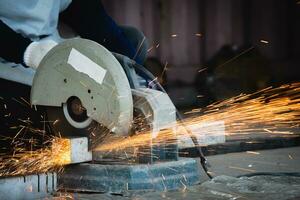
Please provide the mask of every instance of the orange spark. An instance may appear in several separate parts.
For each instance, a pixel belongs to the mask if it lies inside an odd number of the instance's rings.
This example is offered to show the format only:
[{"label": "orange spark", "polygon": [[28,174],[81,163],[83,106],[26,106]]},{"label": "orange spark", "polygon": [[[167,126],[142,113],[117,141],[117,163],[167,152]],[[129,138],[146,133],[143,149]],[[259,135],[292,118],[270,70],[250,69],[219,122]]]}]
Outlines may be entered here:
[{"label": "orange spark", "polygon": [[251,151],[246,151],[246,153],[251,154],[259,155],[260,153],[259,152]]},{"label": "orange spark", "polygon": [[228,166],[230,167],[228,168],[235,169],[248,172],[252,172],[252,173],[257,171],[255,170],[253,170],[239,167],[232,166]]},{"label": "orange spark", "polygon": [[[150,131],[145,130],[133,136],[127,138],[117,139],[111,142],[108,140],[96,148],[96,151],[117,151],[128,148],[137,147],[142,147],[154,145],[161,143],[177,143],[175,136],[181,140],[189,140],[190,136],[187,134],[186,127],[196,126],[200,126],[202,131],[208,134],[214,134],[212,128],[206,127],[204,128],[199,125],[204,124],[209,124],[210,122],[221,121],[225,123],[225,132],[226,136],[240,134],[246,135],[255,133],[256,134],[267,132],[271,134],[293,134],[292,130],[286,130],[291,128],[300,123],[300,83],[293,83],[274,88],[270,87],[251,94],[244,94],[222,101],[210,105],[205,108],[192,110],[191,113],[197,113],[197,116],[187,118],[181,122],[179,121],[174,125],[175,131],[172,129],[167,129],[160,131],[159,136],[152,141],[152,140]],[[192,133],[196,136],[201,133]]]},{"label": "orange spark", "polygon": [[261,39],[260,42],[265,44],[269,44],[269,41]]},{"label": "orange spark", "polygon": [[43,173],[51,171],[60,171],[64,165],[71,163],[71,148],[70,139],[54,138],[51,141],[51,147],[47,147],[39,150],[33,151],[22,151],[22,149],[18,150],[19,151],[12,156],[5,157],[1,158],[0,169],[0,176],[9,176],[24,175],[38,173]]},{"label": "orange spark", "polygon": [[200,73],[206,70],[208,68],[206,67],[203,68],[198,70],[198,73]]}]

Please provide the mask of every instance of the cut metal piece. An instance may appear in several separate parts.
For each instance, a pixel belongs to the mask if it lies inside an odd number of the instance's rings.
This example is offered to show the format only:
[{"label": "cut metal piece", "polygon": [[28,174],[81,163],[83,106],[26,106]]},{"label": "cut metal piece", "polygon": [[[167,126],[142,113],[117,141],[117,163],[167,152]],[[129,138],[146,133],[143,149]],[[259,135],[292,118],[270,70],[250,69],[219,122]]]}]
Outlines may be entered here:
[{"label": "cut metal piece", "polygon": [[86,137],[78,137],[76,138],[67,138],[70,140],[71,154],[71,163],[69,164],[80,163],[85,162],[92,161],[92,152],[88,150],[88,138]]},{"label": "cut metal piece", "polygon": [[[56,157],[59,161],[60,165],[65,165],[78,163],[87,162],[92,160],[92,153],[88,148],[88,138],[86,137],[73,137],[69,138],[59,138],[58,140],[62,146],[59,148],[63,149],[56,156]],[[56,148],[56,146],[52,146],[52,148]]]},{"label": "cut metal piece", "polygon": [[[133,112],[132,96],[129,84],[124,70],[112,54],[102,46],[92,41],[78,38],[68,40],[54,47],[43,59],[36,72],[33,82],[31,93],[31,104],[36,105],[51,106],[61,108],[63,106],[63,113],[66,120],[70,126],[79,129],[87,128],[92,125],[94,121],[106,127],[118,135],[127,135],[131,127]],[[69,111],[67,103],[69,99],[74,97],[78,98],[81,102],[86,111],[87,121],[80,121],[80,123],[72,118]]]}]

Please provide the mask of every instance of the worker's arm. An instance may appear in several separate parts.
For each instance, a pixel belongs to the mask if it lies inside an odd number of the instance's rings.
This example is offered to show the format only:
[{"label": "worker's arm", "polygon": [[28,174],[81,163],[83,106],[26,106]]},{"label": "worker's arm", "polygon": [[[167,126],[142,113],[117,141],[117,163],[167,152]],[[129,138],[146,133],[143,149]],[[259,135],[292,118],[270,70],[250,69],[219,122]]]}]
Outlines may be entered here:
[{"label": "worker's arm", "polygon": [[23,63],[23,56],[25,51],[28,46],[32,41],[29,39],[24,37],[20,34],[17,33],[0,20],[0,34],[1,32],[0,41],[0,57],[8,61],[18,63]]},{"label": "worker's arm", "polygon": [[16,63],[20,63],[26,67],[28,66],[35,69],[37,68],[42,59],[57,43],[51,40],[42,40],[38,42],[33,42],[28,38],[23,37],[22,35],[17,33],[4,23],[0,19],[0,31],[1,35],[0,40],[0,57],[8,61]]},{"label": "worker's arm", "polygon": [[[92,40],[106,47],[108,50],[125,55],[132,59],[134,58],[136,51],[135,47],[128,39],[122,30],[106,12],[100,0],[90,0],[86,1],[78,0],[73,0],[71,4],[60,16],[61,20],[68,25],[82,37],[88,39]],[[138,60],[135,61],[139,62]]]}]

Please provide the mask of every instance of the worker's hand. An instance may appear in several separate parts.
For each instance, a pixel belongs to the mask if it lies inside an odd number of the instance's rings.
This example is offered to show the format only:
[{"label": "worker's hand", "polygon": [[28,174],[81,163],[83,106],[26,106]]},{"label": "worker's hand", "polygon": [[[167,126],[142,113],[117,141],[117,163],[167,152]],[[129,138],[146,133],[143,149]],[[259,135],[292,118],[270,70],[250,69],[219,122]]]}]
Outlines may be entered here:
[{"label": "worker's hand", "polygon": [[32,42],[26,49],[24,55],[24,63],[28,66],[34,69],[37,69],[40,63],[43,58],[53,47],[57,45],[57,44],[55,41],[51,40],[42,40],[44,41]]}]

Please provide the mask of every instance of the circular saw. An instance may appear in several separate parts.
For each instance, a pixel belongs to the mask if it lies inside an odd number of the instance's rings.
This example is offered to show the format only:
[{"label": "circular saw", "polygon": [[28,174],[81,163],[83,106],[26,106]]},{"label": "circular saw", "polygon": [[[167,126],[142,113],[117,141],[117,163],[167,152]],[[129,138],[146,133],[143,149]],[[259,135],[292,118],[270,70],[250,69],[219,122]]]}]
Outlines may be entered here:
[{"label": "circular saw", "polygon": [[131,128],[131,124],[133,117],[133,103],[131,89],[125,73],[122,67],[113,55],[106,49],[97,43],[89,40],[76,38],[67,40],[61,43],[51,50],[43,59],[38,68],[34,77],[31,92],[31,103],[34,105],[45,106],[47,111],[48,119],[54,131],[62,136],[94,136],[100,138],[99,133],[107,132],[112,132],[118,135],[127,135]]},{"label": "circular saw", "polygon": [[175,107],[166,93],[151,89],[141,83],[141,78],[136,72],[134,67],[124,64],[132,61],[128,58],[120,55],[114,55],[102,46],[92,41],[79,38],[67,40],[57,45],[44,57],[36,71],[33,81],[31,91],[31,104],[45,107],[47,112],[48,120],[54,132],[64,137],[77,136],[85,136],[90,138],[91,149],[98,145],[110,132],[117,136],[127,136],[132,134],[134,118],[133,113],[138,110],[145,117],[153,137],[156,137],[159,130],[173,126],[176,121]]}]

